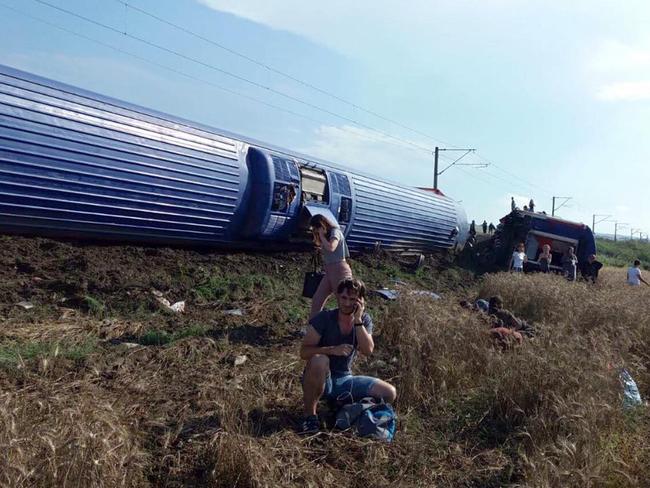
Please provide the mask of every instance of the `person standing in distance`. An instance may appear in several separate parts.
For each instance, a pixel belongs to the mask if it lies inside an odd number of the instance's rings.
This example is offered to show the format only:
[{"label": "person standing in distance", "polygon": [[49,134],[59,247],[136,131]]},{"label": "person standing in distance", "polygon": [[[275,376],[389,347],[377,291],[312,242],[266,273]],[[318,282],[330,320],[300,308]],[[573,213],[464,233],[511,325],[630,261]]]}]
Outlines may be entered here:
[{"label": "person standing in distance", "polygon": [[349,252],[345,238],[337,223],[331,221],[322,215],[314,215],[310,221],[310,228],[312,232],[315,245],[321,250],[323,261],[324,275],[312,299],[310,314],[310,319],[320,312],[331,294],[335,291],[337,286],[343,279],[352,278],[352,271],[347,261],[349,257]]},{"label": "person standing in distance", "polygon": [[524,264],[527,260],[527,256],[525,252],[525,244],[522,242],[517,245],[517,247],[511,257],[508,268],[513,270],[515,272],[523,272],[523,268]]},{"label": "person standing in distance", "polygon": [[552,260],[551,246],[548,244],[544,244],[542,247],[542,251],[538,258],[539,267],[541,272],[546,273],[550,272],[550,267]]},{"label": "person standing in distance", "polygon": [[627,283],[632,286],[640,286],[641,282],[648,286],[650,286],[648,282],[644,280],[641,274],[641,270],[640,267],[641,263],[638,259],[634,261],[633,266],[628,269],[627,274]]},{"label": "person standing in distance", "polygon": [[576,281],[577,275],[577,269],[578,259],[575,254],[573,246],[569,246],[565,255],[563,258],[563,266],[564,274],[568,281]]}]

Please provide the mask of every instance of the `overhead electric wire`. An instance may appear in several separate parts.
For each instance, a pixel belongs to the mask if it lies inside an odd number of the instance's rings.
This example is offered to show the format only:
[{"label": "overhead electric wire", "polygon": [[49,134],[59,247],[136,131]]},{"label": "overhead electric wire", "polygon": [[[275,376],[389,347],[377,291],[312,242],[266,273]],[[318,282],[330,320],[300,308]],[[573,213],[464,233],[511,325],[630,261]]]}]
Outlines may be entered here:
[{"label": "overhead electric wire", "polygon": [[[432,156],[433,150],[420,144],[394,135],[276,89],[166,47],[126,32],[126,24],[124,31],[43,0],[32,0],[36,2],[121,35],[129,37],[144,44],[234,78],[240,81],[283,97],[380,135],[383,139],[378,139],[366,134],[346,128],[336,128],[362,138],[391,145],[405,149],[423,151]],[[360,106],[328,91],[292,76],[257,60],[209,39],[181,26],[153,14],[122,0],[114,0],[116,2],[193,36],[278,74],[349,105],[358,110],[369,114],[437,142],[444,142],[418,130]],[[320,124],[327,124],[317,119],[245,94],[192,75],[90,37],[52,23],[0,3],[8,9],[37,21],[150,64],[199,82],[207,84],[223,91],[289,114]],[[477,155],[480,159],[530,187],[551,195],[548,191],[521,178],[482,156]],[[515,185],[487,171],[485,174],[506,183],[510,189]],[[490,184],[491,183],[472,175],[474,179]],[[459,168],[464,174],[471,175],[468,171]]]},{"label": "overhead electric wire", "polygon": [[420,149],[428,153],[432,153],[432,149],[394,135],[355,120],[294,96],[221,68],[170,48],[160,45],[148,40],[120,30],[116,28],[74,12],[65,8],[54,5],[44,0],[32,0],[38,3],[42,4],[71,16],[75,17],[113,32],[133,39],[146,45],[195,63],[256,87],[260,88],[295,102],[327,114],[333,117],[343,120],[391,139],[396,140]]},{"label": "overhead electric wire", "polygon": [[481,160],[489,164],[495,168],[511,177],[516,179],[530,187],[531,189],[535,189],[536,191],[540,191],[549,195],[552,195],[552,193],[540,186],[536,184],[532,183],[521,177],[507,170],[496,163],[492,160],[484,157],[480,155],[477,155]]},{"label": "overhead electric wire", "polygon": [[435,142],[443,144],[450,147],[456,147],[448,143],[419,130],[408,126],[398,121],[372,110],[366,108],[344,98],[332,92],[278,69],[250,56],[211,39],[183,26],[170,21],[135,5],[123,0],[114,0],[114,1],[153,19],[159,22],[174,28],[186,34],[209,44],[256,65],[310,89],[327,96],[351,107],[356,110],[363,112],[416,134],[427,138]]},{"label": "overhead electric wire", "polygon": [[[30,14],[21,11],[5,4],[0,3],[1,6],[16,13],[49,26],[80,38],[97,44],[101,46],[131,57],[138,60],[198,82],[203,83],[217,89],[225,92],[265,106],[315,123],[320,125],[327,124],[323,121],[278,105],[273,104],[261,99],[223,86],[202,78],[192,75],[180,70],[155,61],[75,31]],[[413,151],[420,151],[413,146],[378,138],[369,134],[362,133],[349,129],[337,127],[336,130],[350,133],[367,140],[391,145],[403,149],[407,149]]]}]

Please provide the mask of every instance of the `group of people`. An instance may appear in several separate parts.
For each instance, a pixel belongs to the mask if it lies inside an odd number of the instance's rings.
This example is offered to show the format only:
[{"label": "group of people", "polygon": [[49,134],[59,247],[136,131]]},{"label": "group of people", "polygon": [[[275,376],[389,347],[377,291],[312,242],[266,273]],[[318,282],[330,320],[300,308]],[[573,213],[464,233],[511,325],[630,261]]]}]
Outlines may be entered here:
[{"label": "group of people", "polygon": [[[526,211],[535,212],[535,203],[533,199],[531,198],[528,205],[523,205],[523,210]],[[513,212],[518,209],[518,208],[514,199],[514,197],[511,197],[511,211],[514,211]]]},{"label": "group of people", "polygon": [[[373,322],[366,310],[366,287],[362,281],[354,277],[348,261],[349,251],[343,234],[336,222],[332,222],[322,215],[315,215],[310,222],[310,227],[316,247],[320,249],[324,266],[324,275],[313,297],[309,318],[309,324],[300,349],[300,356],[306,363],[302,378],[304,413],[302,428],[303,433],[317,433],[320,429],[320,421],[317,412],[318,402],[323,396],[331,401],[343,403],[357,401],[368,396],[390,403],[395,400],[397,393],[395,387],[386,381],[368,376],[353,375],[351,368],[358,353],[369,355],[374,351]],[[491,325],[490,334],[501,344],[506,346],[522,342],[524,335],[532,335],[534,331],[531,326],[504,308],[500,297],[496,296],[487,301],[478,299],[475,303],[461,302],[463,306],[485,313]],[[561,262],[567,280],[575,281],[577,277],[578,258],[573,247],[568,247]],[[510,258],[509,268],[518,273],[522,271],[528,259],[525,250],[525,244],[520,242]],[[583,278],[596,283],[601,264],[592,253],[582,270]],[[627,272],[627,282],[631,285],[650,284],[641,276],[640,261],[636,260]],[[553,258],[550,245],[544,244],[538,259],[541,272],[549,272]],[[336,297],[337,309],[323,310],[326,301],[333,293]]]},{"label": "group of people", "polygon": [[[562,257],[561,262],[563,274],[568,281],[576,281],[579,261],[573,246],[569,246]],[[599,272],[603,265],[597,259],[595,254],[590,254],[581,269],[581,276],[587,281],[594,283],[597,281]],[[521,241],[514,250],[509,262],[508,269],[517,272],[523,272],[524,268],[524,264],[529,260],[525,250],[525,244]],[[551,265],[553,258],[550,244],[544,244],[537,260],[539,272],[548,273],[551,271]]]},{"label": "group of people", "polygon": [[[397,394],[394,386],[380,379],[368,376],[353,375],[351,368],[358,352],[367,356],[373,352],[374,348],[372,319],[366,310],[366,287],[362,281],[353,277],[351,268],[348,262],[349,252],[344,236],[338,225],[321,215],[316,215],[309,222],[315,245],[320,249],[323,261],[324,275],[312,299],[309,322],[300,350],[300,358],[306,361],[302,377],[304,418],[302,424],[302,433],[313,434],[320,430],[320,422],[317,412],[319,400],[323,397],[331,401],[341,403],[355,402],[368,396],[392,404]],[[334,292],[337,302],[337,309],[323,310],[326,301]]]},{"label": "group of people", "polygon": [[[496,228],[493,223],[488,224],[486,220],[485,219],[481,225],[481,226],[483,234],[492,234],[495,232]],[[476,229],[476,224],[474,220],[470,223],[469,232],[470,236],[475,236],[477,232]]]},{"label": "group of people", "polygon": [[[568,281],[577,281],[578,259],[573,246],[569,246],[563,256],[561,261],[563,274]],[[580,269],[583,280],[596,284],[599,273],[603,265],[597,258],[595,254],[590,254],[585,262]],[[524,264],[528,261],[524,243],[520,242],[513,252],[508,265],[508,269],[516,273],[523,272],[524,268]],[[632,286],[640,286],[642,283],[650,287],[650,283],[642,277],[641,268],[641,262],[637,258],[627,270],[626,282]],[[539,271],[546,273],[550,272],[550,268],[553,257],[550,244],[544,244],[537,260]]]}]

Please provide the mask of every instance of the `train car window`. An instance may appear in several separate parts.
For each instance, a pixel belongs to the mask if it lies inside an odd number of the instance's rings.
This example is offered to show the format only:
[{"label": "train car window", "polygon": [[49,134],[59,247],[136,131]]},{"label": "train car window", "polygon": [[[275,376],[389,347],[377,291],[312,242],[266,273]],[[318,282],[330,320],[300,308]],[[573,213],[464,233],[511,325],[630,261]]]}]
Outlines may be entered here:
[{"label": "train car window", "polygon": [[345,197],[341,197],[341,201],[340,205],[338,221],[340,223],[347,223],[350,221],[351,213],[351,206],[352,202],[350,198]]},{"label": "train car window", "polygon": [[302,192],[302,198],[304,202],[318,202],[327,203],[329,200],[327,184],[327,179],[324,171],[312,168],[302,167],[300,168]]},{"label": "train car window", "polygon": [[295,199],[296,195],[296,187],[292,184],[276,183],[274,185],[273,197],[271,210],[277,212],[287,212]]}]

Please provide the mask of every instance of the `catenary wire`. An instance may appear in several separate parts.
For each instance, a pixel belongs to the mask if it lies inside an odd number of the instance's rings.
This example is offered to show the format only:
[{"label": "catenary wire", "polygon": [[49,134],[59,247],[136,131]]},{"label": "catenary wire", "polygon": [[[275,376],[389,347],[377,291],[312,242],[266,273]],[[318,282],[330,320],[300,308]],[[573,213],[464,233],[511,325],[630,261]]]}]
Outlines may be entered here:
[{"label": "catenary wire", "polygon": [[44,0],[32,0],[46,6],[118,34],[123,35],[144,44],[167,53],[197,64],[258,88],[262,89],[313,109],[379,134],[383,136],[418,148],[428,153],[432,153],[432,149],[394,135],[335,112],[284,92],[242,76],[201,60],[127,32],[123,32],[116,28],[77,13],[70,10],[50,3]]},{"label": "catenary wire", "polygon": [[[313,122],[320,125],[326,124],[326,122],[292,110],[284,107],[273,104],[261,99],[223,86],[208,80],[189,74],[185,72],[120,48],[83,34],[19,10],[0,2],[0,6],[26,17],[49,26],[80,38],[97,44],[151,65],[179,75],[189,79],[203,83],[222,91],[288,114]],[[335,129],[350,133],[367,140],[384,144],[388,144],[399,148],[421,152],[412,146],[389,140],[368,134],[345,128],[338,127]]]},{"label": "catenary wire", "polygon": [[391,118],[346,99],[332,92],[276,68],[270,65],[198,33],[188,28],[163,18],[151,12],[122,0],[113,0],[116,2],[166,25],[174,28],[184,33],[247,61],[312,90],[327,96],[351,107],[356,110],[363,112],[416,134],[427,138],[437,143],[441,143],[449,147],[456,147],[451,144],[440,139],[438,139],[420,130],[411,127]]}]

